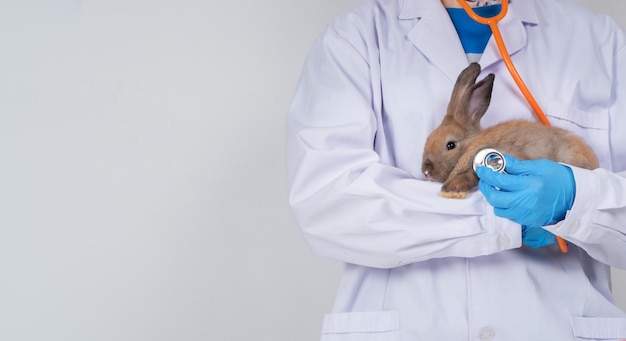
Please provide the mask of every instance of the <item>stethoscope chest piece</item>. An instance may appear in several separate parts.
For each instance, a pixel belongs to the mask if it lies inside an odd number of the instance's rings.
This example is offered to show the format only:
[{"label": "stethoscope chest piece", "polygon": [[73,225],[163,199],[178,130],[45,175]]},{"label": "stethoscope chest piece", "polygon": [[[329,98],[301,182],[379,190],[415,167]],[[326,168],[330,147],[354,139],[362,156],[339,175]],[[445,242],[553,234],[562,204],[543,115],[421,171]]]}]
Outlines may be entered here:
[{"label": "stethoscope chest piece", "polygon": [[506,161],[502,153],[492,148],[485,148],[478,151],[475,155],[473,162],[473,169],[475,172],[477,168],[481,166],[485,166],[497,172],[505,173]]}]

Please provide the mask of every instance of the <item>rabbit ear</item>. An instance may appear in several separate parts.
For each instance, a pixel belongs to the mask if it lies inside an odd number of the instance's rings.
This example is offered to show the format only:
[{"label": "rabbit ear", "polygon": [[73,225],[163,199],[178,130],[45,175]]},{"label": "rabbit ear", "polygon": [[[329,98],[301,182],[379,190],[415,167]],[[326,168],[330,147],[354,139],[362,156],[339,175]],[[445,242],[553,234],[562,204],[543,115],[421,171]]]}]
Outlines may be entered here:
[{"label": "rabbit ear", "polygon": [[494,74],[490,74],[477,83],[471,88],[467,102],[465,112],[465,122],[475,125],[479,125],[481,119],[488,108],[490,101],[495,77]]},{"label": "rabbit ear", "polygon": [[448,109],[447,115],[452,117],[459,123],[465,125],[478,125],[482,116],[489,106],[495,75],[491,74],[476,84],[476,80],[482,70],[478,63],[471,63],[467,68],[463,70],[459,76],[453,89]]},{"label": "rabbit ear", "polygon": [[447,116],[455,116],[455,113],[460,112],[464,112],[467,105],[468,94],[470,93],[472,88],[475,84],[477,78],[481,71],[481,66],[477,63],[472,63],[460,73],[453,88],[448,108]]}]

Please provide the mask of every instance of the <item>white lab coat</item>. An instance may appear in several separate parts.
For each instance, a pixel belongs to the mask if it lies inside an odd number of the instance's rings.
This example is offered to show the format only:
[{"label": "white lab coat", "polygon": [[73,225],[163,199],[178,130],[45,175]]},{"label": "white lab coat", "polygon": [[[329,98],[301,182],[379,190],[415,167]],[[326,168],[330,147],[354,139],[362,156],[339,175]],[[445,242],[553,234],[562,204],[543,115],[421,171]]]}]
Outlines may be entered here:
[{"label": "white lab coat", "polygon": [[[495,216],[480,192],[472,192],[466,200],[440,198],[440,184],[426,181],[420,171],[424,141],[442,119],[456,77],[468,63],[450,19],[439,0],[372,0],[339,14],[315,42],[306,61],[288,116],[287,131],[289,198],[296,219],[313,253],[347,263],[332,312],[324,318],[322,340],[344,341],[349,340],[505,340],[509,341],[626,340],[626,314],[616,307],[610,292],[609,265],[626,269],[626,46],[624,32],[610,19],[561,0],[512,0],[508,15],[499,25],[515,65],[553,124],[573,131],[585,138],[599,156],[601,168],[593,171],[573,168],[578,190],[574,204],[564,221],[546,228],[569,242],[570,252],[562,255],[556,245],[532,250],[522,245],[519,225]],[[480,61],[484,72],[497,74],[491,105],[483,120],[483,127],[508,119],[536,119],[506,70],[492,39]]]}]

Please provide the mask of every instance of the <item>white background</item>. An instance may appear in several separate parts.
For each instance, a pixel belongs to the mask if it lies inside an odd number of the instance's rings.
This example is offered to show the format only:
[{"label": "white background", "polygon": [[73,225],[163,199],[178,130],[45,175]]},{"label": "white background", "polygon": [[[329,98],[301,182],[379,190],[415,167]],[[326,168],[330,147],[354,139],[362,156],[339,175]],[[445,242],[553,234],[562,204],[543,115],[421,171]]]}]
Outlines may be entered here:
[{"label": "white background", "polygon": [[[1,0],[0,5],[0,340],[134,340],[256,340],[317,340],[322,315],[330,308],[341,265],[311,256],[287,209],[284,181],[284,119],[306,52],[317,34],[334,14],[358,0],[195,1],[191,0]],[[616,0],[577,1],[612,14],[626,27],[626,3]],[[615,290],[621,305],[626,308],[626,274],[615,272]]]}]

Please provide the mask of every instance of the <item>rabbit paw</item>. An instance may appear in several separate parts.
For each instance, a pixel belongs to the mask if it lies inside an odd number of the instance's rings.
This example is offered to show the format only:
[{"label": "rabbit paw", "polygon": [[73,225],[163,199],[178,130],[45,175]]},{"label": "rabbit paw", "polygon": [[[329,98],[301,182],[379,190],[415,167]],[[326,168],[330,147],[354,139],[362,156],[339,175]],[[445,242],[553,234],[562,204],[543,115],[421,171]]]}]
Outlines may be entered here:
[{"label": "rabbit paw", "polygon": [[456,199],[465,199],[469,193],[470,192],[447,192],[442,190],[440,193],[441,196],[445,198]]},{"label": "rabbit paw", "polygon": [[445,198],[458,199],[463,199],[467,197],[470,191],[474,187],[469,184],[468,185],[468,181],[462,177],[456,177],[445,182],[442,186],[440,195]]}]

